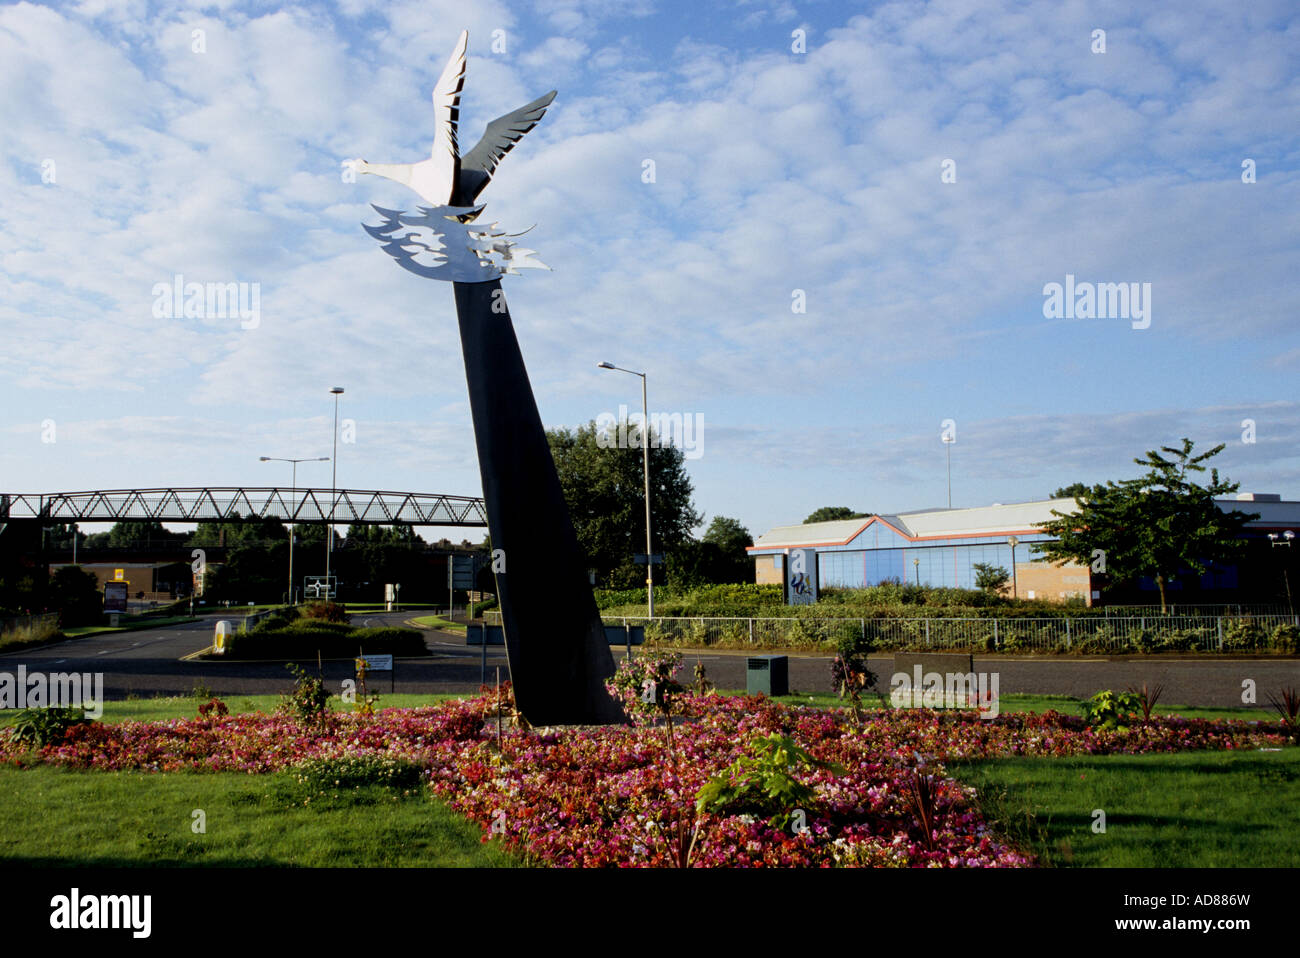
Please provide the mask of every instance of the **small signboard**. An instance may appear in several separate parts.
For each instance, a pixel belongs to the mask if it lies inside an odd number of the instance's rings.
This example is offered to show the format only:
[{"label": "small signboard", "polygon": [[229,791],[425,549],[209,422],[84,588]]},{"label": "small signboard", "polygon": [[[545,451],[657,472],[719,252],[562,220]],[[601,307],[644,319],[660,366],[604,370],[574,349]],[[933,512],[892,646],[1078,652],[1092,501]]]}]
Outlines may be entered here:
[{"label": "small signboard", "polygon": [[371,672],[384,671],[392,671],[394,657],[390,654],[379,655],[377,654],[367,654],[357,659],[358,664],[364,661],[366,670]]},{"label": "small signboard", "polygon": [[117,612],[122,613],[127,612],[127,607],[129,583],[125,581],[115,581],[105,583],[104,612],[109,613]]},{"label": "small signboard", "polygon": [[[649,565],[664,565],[664,554],[651,554],[649,557]],[[647,555],[638,553],[633,556],[634,563],[638,565],[647,565]]]},{"label": "small signboard", "polygon": [[[505,645],[504,627],[494,625],[488,626],[471,624],[467,627],[466,640],[466,645]],[[483,639],[486,630],[486,643]]]},{"label": "small signboard", "polygon": [[792,549],[786,562],[785,581],[786,605],[809,605],[816,604],[818,596],[818,552],[814,549]]},{"label": "small signboard", "polygon": [[306,597],[316,599],[332,599],[336,597],[337,576],[304,576],[304,593]]},{"label": "small signboard", "polygon": [[121,568],[114,568],[113,581],[125,581],[125,570]]}]

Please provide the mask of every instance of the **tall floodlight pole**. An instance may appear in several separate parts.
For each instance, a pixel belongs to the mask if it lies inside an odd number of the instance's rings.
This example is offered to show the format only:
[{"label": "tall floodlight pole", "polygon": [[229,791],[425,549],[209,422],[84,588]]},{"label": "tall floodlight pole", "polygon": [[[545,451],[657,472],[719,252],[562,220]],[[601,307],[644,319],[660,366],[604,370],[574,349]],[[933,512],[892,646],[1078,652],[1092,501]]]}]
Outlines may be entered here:
[{"label": "tall floodlight pole", "polygon": [[[259,461],[277,461],[288,462],[292,464],[292,488],[290,504],[290,519],[296,512],[296,465],[301,462],[311,462],[328,461],[330,457],[296,458],[265,457],[261,456]],[[295,605],[294,596],[294,579],[293,568],[294,544],[296,525],[289,523],[289,587],[287,600],[289,605]]]},{"label": "tall floodlight pole", "polygon": [[432,93],[433,150],[415,163],[385,164],[350,161],[353,171],[391,179],[417,193],[422,201],[414,213],[374,205],[383,221],[363,227],[404,270],[423,278],[452,283],[493,556],[492,564],[516,709],[533,725],[624,723],[627,717],[604,685],[616,668],[586,571],[587,559],[577,538],[521,352],[501,280],[526,268],[547,268],[496,223],[480,217],[485,207],[478,197],[499,172],[501,161],[540,120],[556,97],[554,91],[491,121],[477,144],[462,152],[472,141],[462,136],[461,96],[465,82],[468,35],[463,31]]},{"label": "tall floodlight pole", "polygon": [[334,518],[337,496],[337,449],[338,427],[338,397],[345,392],[342,387],[334,387],[329,391],[335,398],[334,410],[333,447],[332,467],[331,504],[327,536],[327,558],[325,583],[328,597],[332,591],[330,576],[330,565],[334,532]]},{"label": "tall floodlight pole", "polygon": [[653,559],[651,529],[651,508],[648,448],[650,426],[649,428],[647,393],[647,377],[645,373],[622,368],[607,362],[599,363],[597,368],[622,371],[638,376],[642,379],[643,407],[642,439],[645,517],[648,604],[648,617],[654,618],[653,571]]},{"label": "tall floodlight pole", "polygon": [[955,441],[955,437],[945,434],[942,438],[947,454],[947,491],[948,509],[952,509],[951,484],[951,446]]}]

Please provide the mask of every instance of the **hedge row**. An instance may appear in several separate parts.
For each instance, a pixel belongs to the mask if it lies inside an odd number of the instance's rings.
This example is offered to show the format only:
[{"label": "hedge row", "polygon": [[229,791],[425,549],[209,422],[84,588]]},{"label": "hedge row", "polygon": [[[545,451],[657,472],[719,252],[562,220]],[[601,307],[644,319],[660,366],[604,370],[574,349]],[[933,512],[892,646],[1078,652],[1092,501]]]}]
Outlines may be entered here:
[{"label": "hedge row", "polygon": [[354,658],[359,651],[368,654],[390,654],[401,657],[422,656],[428,654],[421,631],[404,628],[337,628],[336,624],[316,622],[282,629],[237,633],[228,638],[226,656],[243,659],[292,660],[312,660],[319,654],[323,658]]}]

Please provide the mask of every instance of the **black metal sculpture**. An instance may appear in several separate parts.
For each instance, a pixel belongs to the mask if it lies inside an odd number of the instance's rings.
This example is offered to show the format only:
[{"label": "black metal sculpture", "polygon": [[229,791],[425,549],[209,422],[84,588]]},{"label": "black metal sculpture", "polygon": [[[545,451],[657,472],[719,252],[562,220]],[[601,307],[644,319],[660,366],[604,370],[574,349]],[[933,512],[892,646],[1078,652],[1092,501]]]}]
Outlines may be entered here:
[{"label": "black metal sculpture", "polygon": [[432,95],[438,120],[431,159],[409,165],[383,165],[354,161],[356,171],[384,176],[408,186],[434,205],[413,214],[374,207],[386,220],[365,228],[402,267],[420,276],[453,282],[506,647],[517,708],[532,725],[622,722],[625,716],[603,686],[615,668],[586,572],[586,562],[572,526],[500,282],[501,275],[545,266],[493,225],[485,227],[475,223],[483,205],[473,205],[504,155],[541,119],[555,95],[554,91],[490,123],[482,140],[462,158],[458,149],[459,99],[464,80],[467,36],[464,32]]}]

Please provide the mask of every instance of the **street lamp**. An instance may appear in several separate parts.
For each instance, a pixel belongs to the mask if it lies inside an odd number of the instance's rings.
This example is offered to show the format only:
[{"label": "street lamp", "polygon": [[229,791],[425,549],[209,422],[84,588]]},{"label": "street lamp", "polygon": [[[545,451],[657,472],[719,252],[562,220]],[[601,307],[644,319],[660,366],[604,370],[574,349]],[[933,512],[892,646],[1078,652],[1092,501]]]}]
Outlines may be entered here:
[{"label": "street lamp", "polygon": [[1012,553],[1011,559],[1013,583],[1013,599],[1018,597],[1018,593],[1016,573],[1015,550],[1020,541],[1017,536],[1012,535],[1007,537],[1007,544],[1011,547]]},{"label": "street lamp", "polygon": [[952,509],[951,488],[951,445],[956,441],[954,436],[944,434],[941,438],[945,445],[947,456],[947,478],[948,500],[948,509]]},{"label": "street lamp", "polygon": [[919,575],[919,557],[913,557],[915,583],[918,587],[920,586]]},{"label": "street lamp", "polygon": [[[259,461],[284,461],[292,464],[292,489],[290,505],[290,519],[296,512],[296,465],[300,462],[309,462],[328,461],[330,457],[304,458],[291,458],[269,457],[261,456]],[[295,605],[294,596],[293,553],[294,548],[295,526],[290,523],[289,530],[289,584],[288,601],[289,605]]]},{"label": "street lamp", "polygon": [[332,470],[331,505],[327,539],[327,559],[325,584],[328,598],[332,592],[330,576],[330,562],[332,554],[332,546],[334,534],[334,517],[337,495],[337,448],[338,426],[338,397],[345,392],[342,387],[332,387],[330,393],[335,397],[334,411],[333,447]]},{"label": "street lamp", "polygon": [[646,554],[648,601],[648,616],[654,618],[653,571],[653,558],[651,534],[651,511],[648,449],[649,431],[646,374],[616,366],[608,362],[598,363],[598,368],[612,370],[623,371],[641,377],[643,398],[643,414],[642,435],[646,536]]},{"label": "street lamp", "polygon": [[[1295,537],[1295,533],[1291,530],[1286,530],[1282,533],[1280,542],[1279,537],[1276,533],[1269,533],[1268,536],[1272,547],[1281,546],[1290,547]],[[1285,563],[1283,563],[1283,568],[1284,582],[1288,599],[1288,606],[1294,613],[1294,606],[1291,591],[1289,585],[1289,574]]]}]

